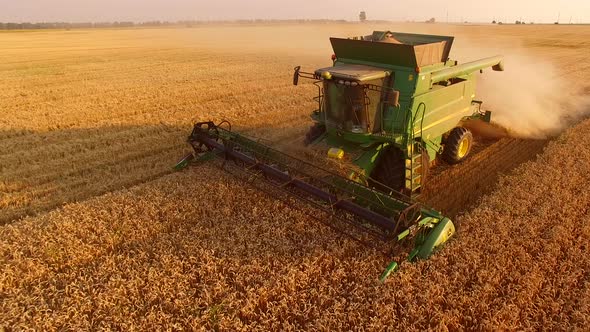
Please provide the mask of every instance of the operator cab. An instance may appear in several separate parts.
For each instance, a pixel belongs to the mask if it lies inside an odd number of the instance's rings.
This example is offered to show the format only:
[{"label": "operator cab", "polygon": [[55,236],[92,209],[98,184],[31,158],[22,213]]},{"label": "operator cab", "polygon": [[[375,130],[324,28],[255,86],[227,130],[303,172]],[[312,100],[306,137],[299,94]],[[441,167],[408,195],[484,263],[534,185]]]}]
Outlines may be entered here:
[{"label": "operator cab", "polygon": [[315,71],[315,76],[322,80],[323,101],[322,105],[325,116],[325,125],[341,130],[358,134],[379,133],[382,129],[382,116],[383,108],[390,104],[396,107],[398,94],[391,89],[393,82],[391,71],[387,71],[380,68],[363,65],[349,64],[340,64],[332,67],[321,68]]}]

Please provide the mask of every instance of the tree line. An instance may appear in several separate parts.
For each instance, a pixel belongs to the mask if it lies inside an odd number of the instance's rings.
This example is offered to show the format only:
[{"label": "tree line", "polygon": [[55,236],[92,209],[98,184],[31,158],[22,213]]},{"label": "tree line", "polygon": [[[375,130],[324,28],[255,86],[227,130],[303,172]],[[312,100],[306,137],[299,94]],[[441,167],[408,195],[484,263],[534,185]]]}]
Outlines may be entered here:
[{"label": "tree line", "polygon": [[189,27],[210,24],[257,24],[280,23],[346,23],[346,20],[310,19],[282,20],[272,20],[255,19],[251,20],[215,21],[176,21],[172,22],[168,21],[126,22],[81,22],[77,23],[63,22],[19,23],[6,23],[0,22],[0,30],[24,30],[47,29],[81,29],[104,28],[119,28],[142,27],[175,26],[184,26]]}]

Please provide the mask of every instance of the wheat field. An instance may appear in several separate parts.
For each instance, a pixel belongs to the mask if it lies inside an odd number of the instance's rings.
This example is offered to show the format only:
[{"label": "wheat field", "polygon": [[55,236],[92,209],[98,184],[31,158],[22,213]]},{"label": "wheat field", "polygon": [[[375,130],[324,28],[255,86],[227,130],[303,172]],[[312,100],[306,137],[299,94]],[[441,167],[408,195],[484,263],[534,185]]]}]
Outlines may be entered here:
[{"label": "wheat field", "polygon": [[0,282],[0,325],[6,329],[71,330],[106,329],[144,330],[165,329],[244,330],[459,329],[584,329],[589,316],[585,254],[590,240],[587,233],[588,209],[588,120],[553,138],[504,138],[480,144],[479,152],[458,167],[437,166],[424,201],[456,218],[459,236],[431,260],[414,264],[404,263],[400,272],[381,285],[375,279],[390,259],[377,248],[367,248],[322,225],[308,215],[313,210],[296,202],[281,203],[209,163],[174,174],[170,167],[188,150],[185,141],[194,121],[228,119],[236,129],[285,150],[298,145],[309,124],[315,90],[309,83],[294,87],[290,80],[295,64],[308,69],[330,65],[329,35],[348,36],[381,29],[456,35],[459,54],[490,44],[499,49],[515,46],[554,65],[560,77],[566,77],[570,85],[563,89],[590,91],[585,80],[590,68],[584,61],[590,46],[590,28],[583,26],[467,26],[410,24],[379,26],[351,24],[316,25],[207,26],[195,28],[48,31],[0,33],[0,149],[0,247],[2,272]]}]

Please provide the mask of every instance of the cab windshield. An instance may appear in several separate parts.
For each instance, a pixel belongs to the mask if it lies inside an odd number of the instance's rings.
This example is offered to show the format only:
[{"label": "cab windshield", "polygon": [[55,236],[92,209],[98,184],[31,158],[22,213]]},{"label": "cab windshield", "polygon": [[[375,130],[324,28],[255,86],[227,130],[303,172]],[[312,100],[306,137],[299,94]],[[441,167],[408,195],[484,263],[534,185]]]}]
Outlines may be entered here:
[{"label": "cab windshield", "polygon": [[384,79],[380,79],[353,85],[340,83],[336,80],[324,81],[323,85],[324,95],[324,104],[326,115],[326,121],[328,125],[334,127],[347,131],[357,133],[370,133],[380,130],[380,121],[378,109],[381,97],[381,92],[369,88],[370,85],[377,86],[382,86]]}]

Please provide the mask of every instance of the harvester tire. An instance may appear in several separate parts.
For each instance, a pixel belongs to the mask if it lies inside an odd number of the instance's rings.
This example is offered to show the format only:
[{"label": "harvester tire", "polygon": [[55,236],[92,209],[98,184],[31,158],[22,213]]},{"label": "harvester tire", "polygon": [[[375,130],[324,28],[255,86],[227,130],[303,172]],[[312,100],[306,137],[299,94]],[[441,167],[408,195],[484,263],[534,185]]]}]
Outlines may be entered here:
[{"label": "harvester tire", "polygon": [[468,155],[472,147],[473,143],[473,136],[471,132],[467,129],[462,127],[456,127],[451,131],[446,139],[443,150],[442,156],[444,160],[450,164],[456,164],[460,162],[465,159]]},{"label": "harvester tire", "polygon": [[399,191],[403,190],[405,186],[405,160],[404,153],[397,148],[391,147],[385,150],[381,155],[375,168],[371,175],[371,179],[376,181],[369,181],[370,186],[371,186],[378,190],[386,192],[390,191],[389,189],[383,186],[384,185],[394,190]]},{"label": "harvester tire", "polygon": [[312,143],[327,131],[325,125],[316,123],[313,127],[312,125],[306,134],[304,141],[304,145],[306,146]]}]

